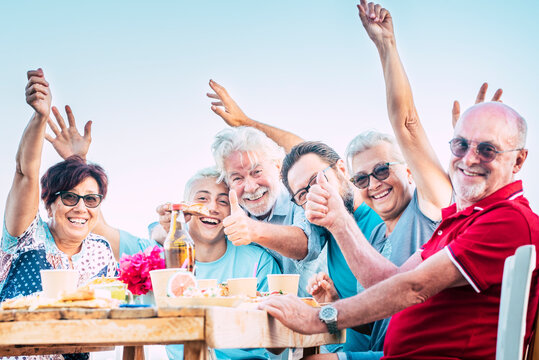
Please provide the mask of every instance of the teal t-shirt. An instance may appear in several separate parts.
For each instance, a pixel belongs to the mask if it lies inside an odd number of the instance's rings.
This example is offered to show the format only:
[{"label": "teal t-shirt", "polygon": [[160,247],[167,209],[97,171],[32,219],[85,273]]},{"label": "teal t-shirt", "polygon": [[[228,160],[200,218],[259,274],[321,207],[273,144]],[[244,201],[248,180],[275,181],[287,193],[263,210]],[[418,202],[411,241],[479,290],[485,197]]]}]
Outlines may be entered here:
[{"label": "teal t-shirt", "polygon": [[[349,267],[341,250],[334,237],[330,236],[328,243],[328,265],[329,275],[333,282],[341,299],[353,296],[357,294],[357,280]],[[383,221],[377,213],[363,202],[354,212],[354,218],[358,226],[364,235],[366,239],[370,239],[371,231]]]},{"label": "teal t-shirt", "polygon": [[[330,234],[328,242],[328,268],[329,274],[341,299],[353,296],[358,293],[357,286],[357,279],[351,271],[339,246],[334,237]],[[363,202],[354,212],[354,218],[358,226],[364,235],[366,239],[370,239],[371,231],[383,222],[377,213]],[[370,341],[370,336],[355,331],[351,329],[347,329],[346,334],[346,343],[342,346],[328,346],[328,350],[334,352],[342,349],[347,350],[355,350],[367,347]]]},{"label": "teal t-shirt", "polygon": [[[230,278],[251,277],[255,268],[255,264],[257,264],[256,276],[258,280],[257,290],[262,291],[267,291],[267,274],[281,274],[279,266],[273,257],[266,250],[254,245],[234,246],[231,242],[227,240],[227,248],[225,254],[220,258],[213,262],[196,262],[196,279],[216,279],[221,283],[226,281]],[[215,352],[218,359],[270,359],[270,354],[264,349],[227,349],[220,350],[216,349]],[[167,345],[166,349],[169,359],[183,359],[183,345]]]}]

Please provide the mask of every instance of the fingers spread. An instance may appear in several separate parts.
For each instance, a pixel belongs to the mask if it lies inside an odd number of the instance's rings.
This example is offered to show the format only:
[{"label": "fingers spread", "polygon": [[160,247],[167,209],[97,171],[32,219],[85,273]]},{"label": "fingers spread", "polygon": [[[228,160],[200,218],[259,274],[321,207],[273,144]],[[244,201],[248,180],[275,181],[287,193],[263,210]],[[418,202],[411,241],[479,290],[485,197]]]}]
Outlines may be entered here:
[{"label": "fingers spread", "polygon": [[484,102],[486,93],[488,88],[488,82],[487,84],[486,82],[482,84],[480,88],[475,102],[476,104],[482,102]]},{"label": "fingers spread", "polygon": [[91,140],[91,131],[92,123],[94,123],[90,120],[85,124],[84,131],[84,137]]},{"label": "fingers spread", "polygon": [[[60,136],[60,131],[57,126],[53,123],[52,119],[49,117],[47,121],[48,124],[51,130],[57,138],[58,137]],[[53,113],[55,108],[56,107],[53,107]]]},{"label": "fingers spread", "polygon": [[[63,131],[67,129],[65,122],[59,111],[55,106],[54,108],[53,106],[52,111],[61,130]],[[58,137],[58,134],[57,135]]]},{"label": "fingers spread", "polygon": [[503,93],[503,90],[501,89],[497,89],[494,95],[493,96],[491,101],[501,101],[500,99]]}]

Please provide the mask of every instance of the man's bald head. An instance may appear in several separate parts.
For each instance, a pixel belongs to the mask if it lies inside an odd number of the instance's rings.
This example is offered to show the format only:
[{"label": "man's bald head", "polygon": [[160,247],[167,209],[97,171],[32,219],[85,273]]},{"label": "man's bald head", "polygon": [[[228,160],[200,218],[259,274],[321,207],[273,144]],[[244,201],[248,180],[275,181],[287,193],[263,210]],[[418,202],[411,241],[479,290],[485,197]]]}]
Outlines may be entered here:
[{"label": "man's bald head", "polygon": [[485,102],[474,105],[465,111],[457,123],[455,129],[456,134],[463,121],[477,121],[478,118],[486,120],[493,123],[501,121],[505,122],[505,129],[506,131],[504,135],[508,137],[507,140],[511,147],[518,148],[525,148],[527,132],[527,124],[524,118],[515,110],[509,106],[500,102]]}]

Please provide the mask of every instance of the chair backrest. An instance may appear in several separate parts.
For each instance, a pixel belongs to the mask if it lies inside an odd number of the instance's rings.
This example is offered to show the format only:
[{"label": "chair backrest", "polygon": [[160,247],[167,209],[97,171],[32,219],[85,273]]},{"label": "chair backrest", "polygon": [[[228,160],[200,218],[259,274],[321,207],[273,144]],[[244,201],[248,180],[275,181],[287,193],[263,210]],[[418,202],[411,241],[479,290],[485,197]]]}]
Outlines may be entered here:
[{"label": "chair backrest", "polygon": [[532,272],[535,268],[535,262],[536,258],[534,245],[526,245],[518,248],[513,256],[507,258],[504,265],[499,316],[497,339],[496,360],[518,360],[523,358],[523,346],[525,333],[527,312]]}]

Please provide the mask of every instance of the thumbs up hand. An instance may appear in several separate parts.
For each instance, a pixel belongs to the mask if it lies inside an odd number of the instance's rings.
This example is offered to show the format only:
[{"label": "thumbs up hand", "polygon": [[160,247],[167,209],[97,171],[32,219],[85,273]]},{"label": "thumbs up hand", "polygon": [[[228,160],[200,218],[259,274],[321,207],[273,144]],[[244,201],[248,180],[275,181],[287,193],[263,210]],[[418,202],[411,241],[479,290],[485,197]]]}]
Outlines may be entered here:
[{"label": "thumbs up hand", "polygon": [[304,207],[305,211],[305,215],[308,221],[319,226],[324,227],[330,231],[337,228],[345,216],[350,216],[344,205],[343,199],[339,193],[338,189],[329,183],[324,173],[321,170],[317,175],[317,183],[310,188],[307,197],[307,201]]},{"label": "thumbs up hand", "polygon": [[256,225],[256,221],[249,218],[243,209],[239,206],[236,192],[234,190],[230,190],[229,195],[229,199],[231,211],[230,215],[223,220],[224,232],[232,243],[237,246],[249,244],[254,241],[256,232],[254,230]]}]

